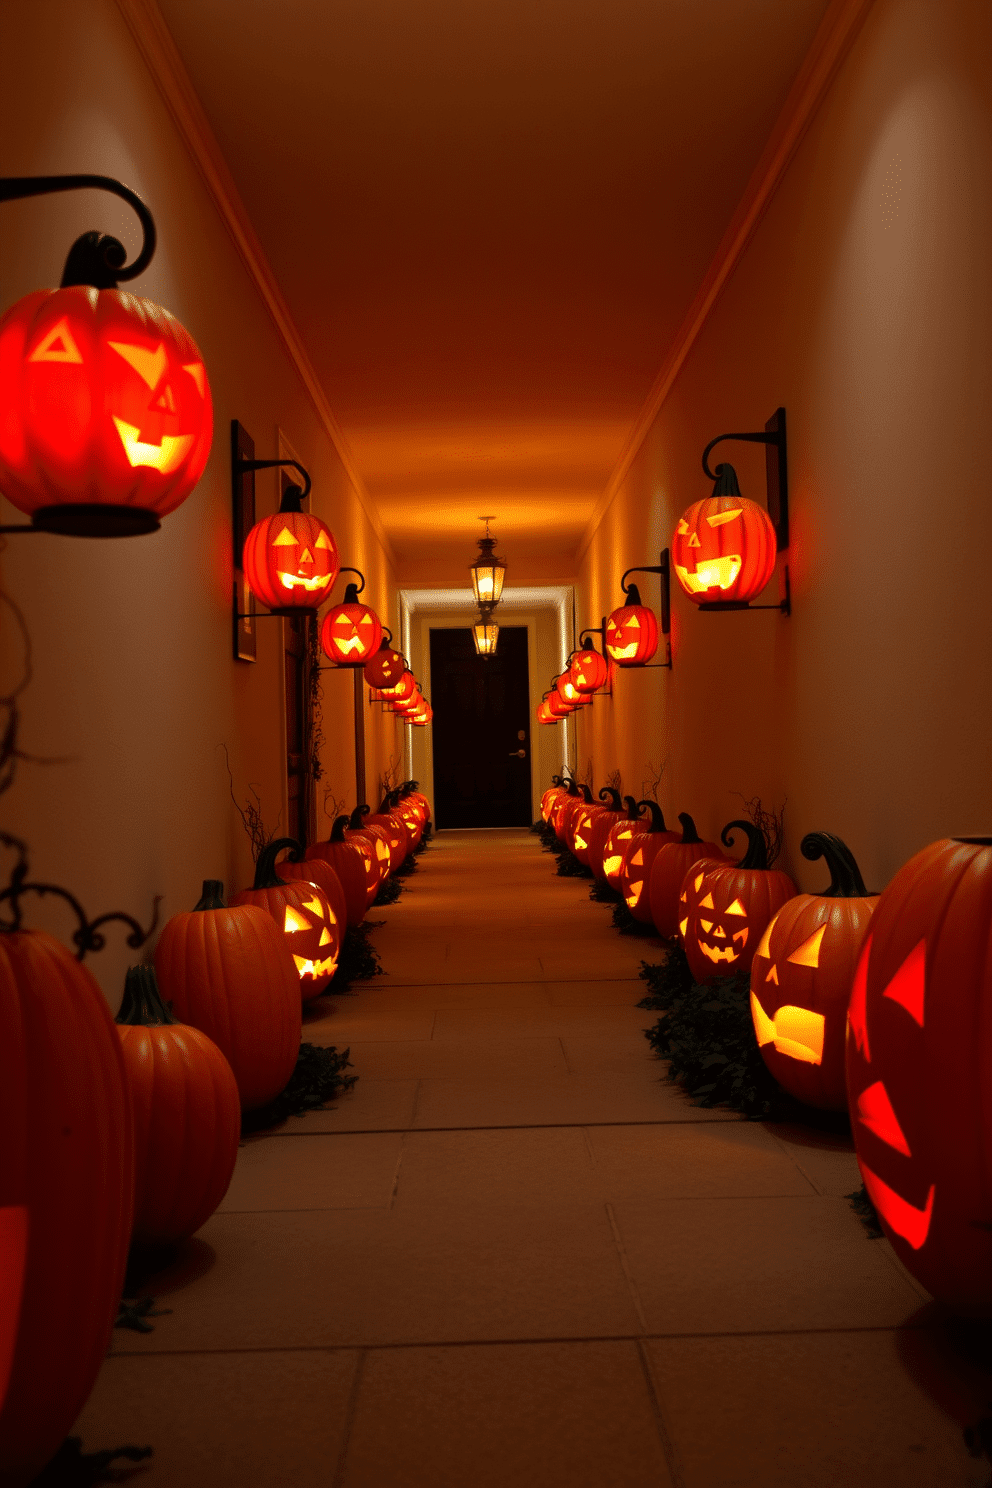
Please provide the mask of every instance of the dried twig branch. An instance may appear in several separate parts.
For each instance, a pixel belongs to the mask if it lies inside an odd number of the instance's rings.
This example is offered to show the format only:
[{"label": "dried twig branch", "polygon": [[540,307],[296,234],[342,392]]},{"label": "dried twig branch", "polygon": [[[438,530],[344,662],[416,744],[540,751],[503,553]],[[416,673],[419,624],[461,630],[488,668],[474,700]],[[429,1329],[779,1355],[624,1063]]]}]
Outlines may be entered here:
[{"label": "dried twig branch", "polygon": [[651,799],[658,802],[658,790],[668,761],[661,762],[657,767],[649,760],[647,764],[648,778],[642,781],[640,794],[642,799]]},{"label": "dried twig branch", "polygon": [[781,807],[778,811],[765,809],[759,796],[748,799],[739,792],[733,792],[743,803],[745,816],[761,831],[766,843],[768,866],[772,865],[780,854],[784,836],[784,816],[788,798],[784,799]]},{"label": "dried twig branch", "polygon": [[606,779],[606,786],[614,789],[622,796],[623,790],[621,773],[619,769],[615,769],[609,773]]},{"label": "dried twig branch", "polygon": [[242,806],[235,795],[234,784],[227,745],[222,743],[230,786],[230,795],[251,843],[253,858],[256,862],[262,850],[274,839],[279,825],[278,818],[276,830],[271,831],[266,828],[262,814],[260,793],[250,784],[248,788],[252,799]]}]

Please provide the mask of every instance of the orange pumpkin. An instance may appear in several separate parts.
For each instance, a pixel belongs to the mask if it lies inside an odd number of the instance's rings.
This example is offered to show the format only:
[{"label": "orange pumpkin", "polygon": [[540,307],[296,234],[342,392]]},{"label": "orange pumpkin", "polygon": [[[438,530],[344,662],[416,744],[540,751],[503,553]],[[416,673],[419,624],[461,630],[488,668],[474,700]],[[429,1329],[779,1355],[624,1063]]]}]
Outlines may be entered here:
[{"label": "orange pumpkin", "polygon": [[345,839],[349,841],[357,840],[366,844],[371,851],[376,871],[371,899],[374,900],[379,885],[391,872],[391,857],[388,834],[385,828],[376,824],[369,824],[366,820],[371,809],[364,803],[354,809],[345,832]]},{"label": "orange pumpkin", "polygon": [[760,830],[748,821],[734,820],[725,827],[720,838],[725,846],[730,846],[734,829],[745,832],[748,840],[747,852],[739,862],[719,863],[703,859],[689,869],[681,888],[679,931],[691,971],[697,982],[750,970],[757,947],[768,925],[783,904],[799,892],[788,874],[768,867],[766,842]]},{"label": "orange pumpkin", "polygon": [[848,1107],[843,1053],[848,1004],[858,957],[878,897],[868,895],[853,855],[840,839],[826,833],[809,833],[802,839],[801,852],[810,861],[823,855],[831,872],[831,883],[822,894],[799,894],[787,901],[768,925],[754,956],[751,971],[751,1008],[756,1036],[767,1067],[779,1084],[797,1099],[813,1107],[842,1111]]},{"label": "orange pumpkin", "polygon": [[357,928],[363,921],[369,904],[375,895],[379,878],[372,849],[365,843],[355,839],[348,840],[344,834],[349,821],[348,815],[340,815],[334,822],[331,835],[327,841],[310,845],[305,852],[305,860],[320,859],[328,862],[336,873],[344,892],[346,904],[346,921],[348,928]]},{"label": "orange pumpkin", "polygon": [[168,1244],[190,1236],[212,1215],[226,1193],[234,1170],[241,1131],[240,1099],[233,1072],[220,1050],[201,1030],[178,1022],[163,1004],[152,967],[140,966],[128,969],[123,1000],[116,1020],[128,1079],[134,1123],[135,1196],[133,1238],[143,1243]]},{"label": "orange pumpkin", "polygon": [[562,782],[562,777],[558,775],[552,775],[552,786],[542,794],[541,811],[543,821],[548,822],[555,800],[565,791]]},{"label": "orange pumpkin", "polygon": [[108,1006],[94,978],[60,943],[41,931],[0,932],[0,1121],[4,1154],[0,1166],[0,1481],[19,1487],[32,1481],[56,1452],[89,1395],[109,1347],[122,1289],[133,1214],[134,1178],[131,1110],[123,1057]]},{"label": "orange pumpkin", "polygon": [[411,838],[406,826],[394,809],[398,796],[398,792],[389,792],[384,798],[377,812],[367,816],[365,826],[380,826],[385,831],[390,853],[390,872],[394,872],[402,865],[411,849]]},{"label": "orange pumpkin", "polygon": [[609,831],[603,850],[603,875],[606,882],[617,891],[621,891],[620,877],[623,866],[623,855],[632,836],[651,831],[651,818],[641,815],[638,803],[633,796],[628,795],[623,798],[627,814]]},{"label": "orange pumpkin", "polygon": [[609,666],[605,657],[590,646],[578,651],[572,658],[569,668],[570,681],[581,694],[592,694],[606,684],[609,676]]},{"label": "orange pumpkin", "polygon": [[338,577],[340,562],[336,542],[326,523],[301,508],[302,489],[290,485],[284,494],[278,512],[256,523],[244,541],[243,568],[253,594],[272,611],[291,615],[302,611],[315,611],[328,595]]},{"label": "orange pumpkin", "polygon": [[603,865],[603,854],[606,842],[613,828],[626,817],[620,793],[613,787],[605,787],[599,791],[599,799],[606,804],[599,809],[589,823],[584,861],[592,870],[595,878],[601,882],[605,880],[605,871]]},{"label": "orange pumpkin", "polygon": [[151,531],[189,496],[203,474],[212,443],[212,404],[202,353],[181,324],[157,304],[127,292],[76,285],[65,289],[36,291],[15,303],[0,321],[0,486],[13,505],[46,526],[46,512],[58,531],[72,530],[70,506],[103,518],[109,531]]},{"label": "orange pumpkin", "polygon": [[322,623],[320,637],[322,648],[326,656],[337,666],[362,667],[378,651],[382,638],[382,626],[374,610],[360,603],[357,585],[353,583],[346,587],[344,602],[329,609]]},{"label": "orange pumpkin", "polygon": [[658,620],[653,611],[642,604],[637,586],[631,583],[626,590],[627,604],[613,611],[606,621],[605,652],[616,664],[624,667],[645,665],[657,651],[659,636]]},{"label": "orange pumpkin", "polygon": [[386,631],[378,649],[366,664],[364,670],[365,681],[373,688],[386,690],[391,689],[399,682],[406,669],[405,657],[393,650],[387,638],[390,633]]},{"label": "orange pumpkin", "polygon": [[320,858],[305,858],[294,861],[291,856],[275,863],[275,874],[284,882],[300,880],[316,885],[328,899],[343,935],[347,920],[347,908],[344,892],[339,878],[330,863]]},{"label": "orange pumpkin", "polygon": [[679,813],[679,819],[683,828],[681,840],[669,843],[657,854],[652,865],[649,883],[649,901],[651,917],[660,936],[667,938],[677,938],[680,913],[679,897],[686,874],[691,866],[700,860],[731,861],[716,843],[700,841],[693,818],[687,813]]},{"label": "orange pumpkin", "polygon": [[[694,503],[683,513],[672,541],[672,559],[677,577],[684,591],[695,604],[734,603],[743,607],[764,589],[774,573],[777,553],[777,539],[774,526],[764,509],[738,493],[733,495],[714,495]],[[733,468],[717,466],[717,473]]]},{"label": "orange pumpkin", "polygon": [[268,913],[256,905],[224,906],[221,881],[204,881],[202,897],[192,912],[175,915],[165,925],[156,948],[155,967],[160,988],[180,1020],[202,1030],[220,1049],[232,1067],[244,1110],[264,1106],[283,1090],[293,1072],[298,1057],[302,1024],[300,982],[285,936]]},{"label": "orange pumpkin", "polygon": [[651,924],[650,899],[648,889],[651,872],[655,858],[665,845],[678,841],[677,835],[666,828],[662,810],[656,801],[648,799],[637,803],[649,813],[645,831],[633,835],[622,849],[622,862],[619,874],[619,887],[631,916],[645,924]]},{"label": "orange pumpkin", "polygon": [[302,852],[300,844],[293,838],[278,838],[269,843],[259,854],[252,888],[237,894],[230,899],[231,906],[254,904],[269,913],[284,934],[298,974],[302,1002],[310,1001],[326,989],[335,973],[344,931],[329,900],[315,884],[301,879],[286,881],[275,872],[275,858],[287,847],[298,860]]}]

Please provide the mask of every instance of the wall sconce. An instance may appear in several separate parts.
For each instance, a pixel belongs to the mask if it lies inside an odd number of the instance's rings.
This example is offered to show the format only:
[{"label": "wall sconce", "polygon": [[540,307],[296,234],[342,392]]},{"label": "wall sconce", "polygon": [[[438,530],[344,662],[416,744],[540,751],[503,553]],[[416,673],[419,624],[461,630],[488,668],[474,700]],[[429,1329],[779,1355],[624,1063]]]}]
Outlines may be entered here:
[{"label": "wall sconce", "polygon": [[[660,555],[660,563],[655,566],[635,566],[626,570],[621,579],[621,588],[627,603],[613,611],[598,630],[583,630],[580,642],[588,634],[601,633],[605,654],[620,667],[653,667],[672,669],[670,642],[670,571],[669,550],[665,548]],[[660,621],[651,609],[643,604],[637,585],[626,581],[631,573],[658,574],[660,581]],[[650,660],[656,653],[661,637],[665,642],[665,660],[654,663]]]},{"label": "wall sconce", "polygon": [[59,289],[37,291],[22,298],[0,320],[0,405],[5,410],[0,432],[0,488],[15,507],[31,517],[31,523],[1,526],[2,533],[46,531],[75,536],[114,537],[150,533],[190,495],[203,473],[212,443],[212,402],[203,356],[183,326],[155,302],[113,291],[145,270],[155,252],[156,232],[152,216],[139,197],[120,182],[101,174],[0,178],[0,202],[87,188],[107,190],[129,203],[143,228],[142,249],[131,265],[125,267],[126,251],[117,239],[94,231],[77,238],[68,255]]},{"label": "wall sconce", "polygon": [[604,686],[609,679],[609,664],[606,658],[590,644],[586,644],[587,636],[597,633],[604,636],[606,628],[605,616],[599,629],[595,631],[584,629],[580,634],[580,649],[573,653],[569,667],[569,676],[576,689],[582,694],[592,694]]},{"label": "wall sconce", "polygon": [[489,523],[492,516],[478,518],[486,523],[486,535],[478,541],[480,555],[470,567],[474,596],[481,610],[494,607],[499,603],[502,592],[506,567],[503,559],[495,555],[496,540],[489,536]]},{"label": "wall sconce", "polygon": [[[777,604],[755,605],[750,601],[764,589],[774,573],[778,553],[787,549],[789,541],[786,428],[785,409],[780,407],[766,423],[764,432],[731,433],[718,436],[707,445],[702,458],[703,471],[714,483],[712,495],[691,505],[683,514],[672,540],[674,569],[684,591],[700,610],[774,609],[785,615],[791,615],[791,595],[788,565],[783,568],[784,598]],[[715,445],[725,440],[764,443],[766,448],[767,511],[741,495],[734,466],[722,462],[712,471],[707,458]]]},{"label": "wall sconce", "polygon": [[471,627],[475,649],[477,655],[487,658],[496,653],[499,631],[499,626],[492,618],[492,605],[480,605],[480,619]]},{"label": "wall sconce", "polygon": [[574,711],[581,707],[592,705],[592,694],[578,690],[567,671],[558,677],[556,684],[556,690],[561,698]]},{"label": "wall sconce", "polygon": [[339,668],[363,667],[378,650],[382,641],[382,625],[375,611],[359,602],[359,596],[365,586],[365,577],[358,569],[342,568],[341,572],[355,573],[362,582],[358,585],[351,583],[347,585],[343,603],[332,607],[326,614],[321,626],[320,639],[324,654]]},{"label": "wall sconce", "polygon": [[378,649],[364,666],[364,680],[374,689],[381,690],[384,695],[382,701],[393,695],[391,691],[401,679],[407,668],[406,659],[392,648],[392,635],[387,627],[383,627],[383,638]]},{"label": "wall sconce", "polygon": [[555,725],[559,721],[551,713],[548,704],[548,695],[545,694],[536,711],[537,721],[543,725]]}]

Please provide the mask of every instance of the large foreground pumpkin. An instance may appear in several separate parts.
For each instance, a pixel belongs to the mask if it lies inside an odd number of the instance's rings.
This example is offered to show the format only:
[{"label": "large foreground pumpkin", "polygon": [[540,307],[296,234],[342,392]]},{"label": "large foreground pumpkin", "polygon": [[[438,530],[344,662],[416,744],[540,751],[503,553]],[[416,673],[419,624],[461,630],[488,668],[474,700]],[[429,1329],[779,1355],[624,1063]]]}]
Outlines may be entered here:
[{"label": "large foreground pumpkin", "polygon": [[3,1135],[0,1168],[0,1483],[5,1488],[24,1488],[54,1455],[90,1393],[109,1345],[123,1283],[133,1209],[133,1157],[131,1110],[121,1049],[109,1009],[93,977],[60,943],[40,931],[0,933],[0,1129]]},{"label": "large foreground pumpkin", "polygon": [[244,1109],[263,1106],[283,1090],[298,1059],[302,1025],[300,981],[284,935],[268,912],[254,905],[224,906],[220,881],[204,881],[202,897],[192,912],[175,915],[165,925],[156,950],[155,968],[163,996],[172,1002],[175,1016],[208,1034],[232,1066]]},{"label": "large foreground pumpkin", "polygon": [[848,1013],[847,1076],[850,1117],[862,1176],[893,1249],[916,1279],[941,1302],[962,1313],[992,1318],[992,836],[938,841],[911,858],[880,896],[858,964]]}]

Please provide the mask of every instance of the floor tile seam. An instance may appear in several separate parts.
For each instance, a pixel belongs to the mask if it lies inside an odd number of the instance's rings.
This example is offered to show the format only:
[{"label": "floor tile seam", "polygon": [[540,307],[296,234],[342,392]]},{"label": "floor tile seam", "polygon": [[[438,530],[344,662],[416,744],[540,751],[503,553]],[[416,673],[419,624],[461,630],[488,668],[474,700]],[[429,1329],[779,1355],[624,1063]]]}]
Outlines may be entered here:
[{"label": "floor tile seam", "polygon": [[671,1488],[686,1488],[686,1480],[681,1457],[676,1444],[675,1435],[667,1420],[662,1398],[662,1394],[644,1338],[638,1340],[636,1345],[639,1363],[642,1371],[660,1445],[671,1483]]},{"label": "floor tile seam", "polygon": [[347,1402],[344,1424],[330,1488],[343,1488],[345,1477],[347,1456],[357,1412],[366,1359],[366,1350],[362,1347],[358,1353]]},{"label": "floor tile seam", "polygon": [[559,1123],[536,1122],[532,1123],[495,1123],[459,1126],[416,1127],[410,1126],[380,1127],[332,1131],[318,1130],[306,1131],[272,1132],[272,1136],[304,1138],[368,1135],[384,1135],[402,1133],[423,1134],[464,1131],[569,1130],[578,1128],[659,1127],[742,1125],[741,1119],[730,1114],[728,1117],[703,1122],[690,1119],[669,1121],[645,1120],[623,1121],[586,1121]]},{"label": "floor tile seam", "polygon": [[294,1353],[299,1354],[356,1353],[425,1348],[472,1348],[614,1343],[638,1343],[818,1337],[860,1337],[938,1331],[951,1321],[950,1315],[929,1320],[883,1325],[734,1330],[621,1332],[584,1335],[537,1335],[508,1338],[495,1336],[469,1339],[429,1339],[303,1344],[265,1344],[236,1347],[115,1349],[107,1358],[210,1357],[225,1355]]},{"label": "floor tile seam", "polygon": [[604,1207],[621,1270],[631,1302],[639,1323],[639,1333],[642,1337],[647,1331],[648,1325],[643,1303],[628,1258],[626,1250],[611,1202],[605,1202]]},{"label": "floor tile seam", "polygon": [[[571,977],[538,979],[523,977],[501,980],[489,978],[437,984],[443,986],[487,986],[528,985],[555,986],[576,984],[581,985],[596,985],[604,983],[625,982],[630,981],[632,986],[636,988],[640,979],[617,976],[610,977],[588,978]],[[402,983],[390,981],[386,986],[379,982],[376,988],[370,988],[371,991],[392,989],[429,987],[433,984],[429,981],[413,983]]]}]

